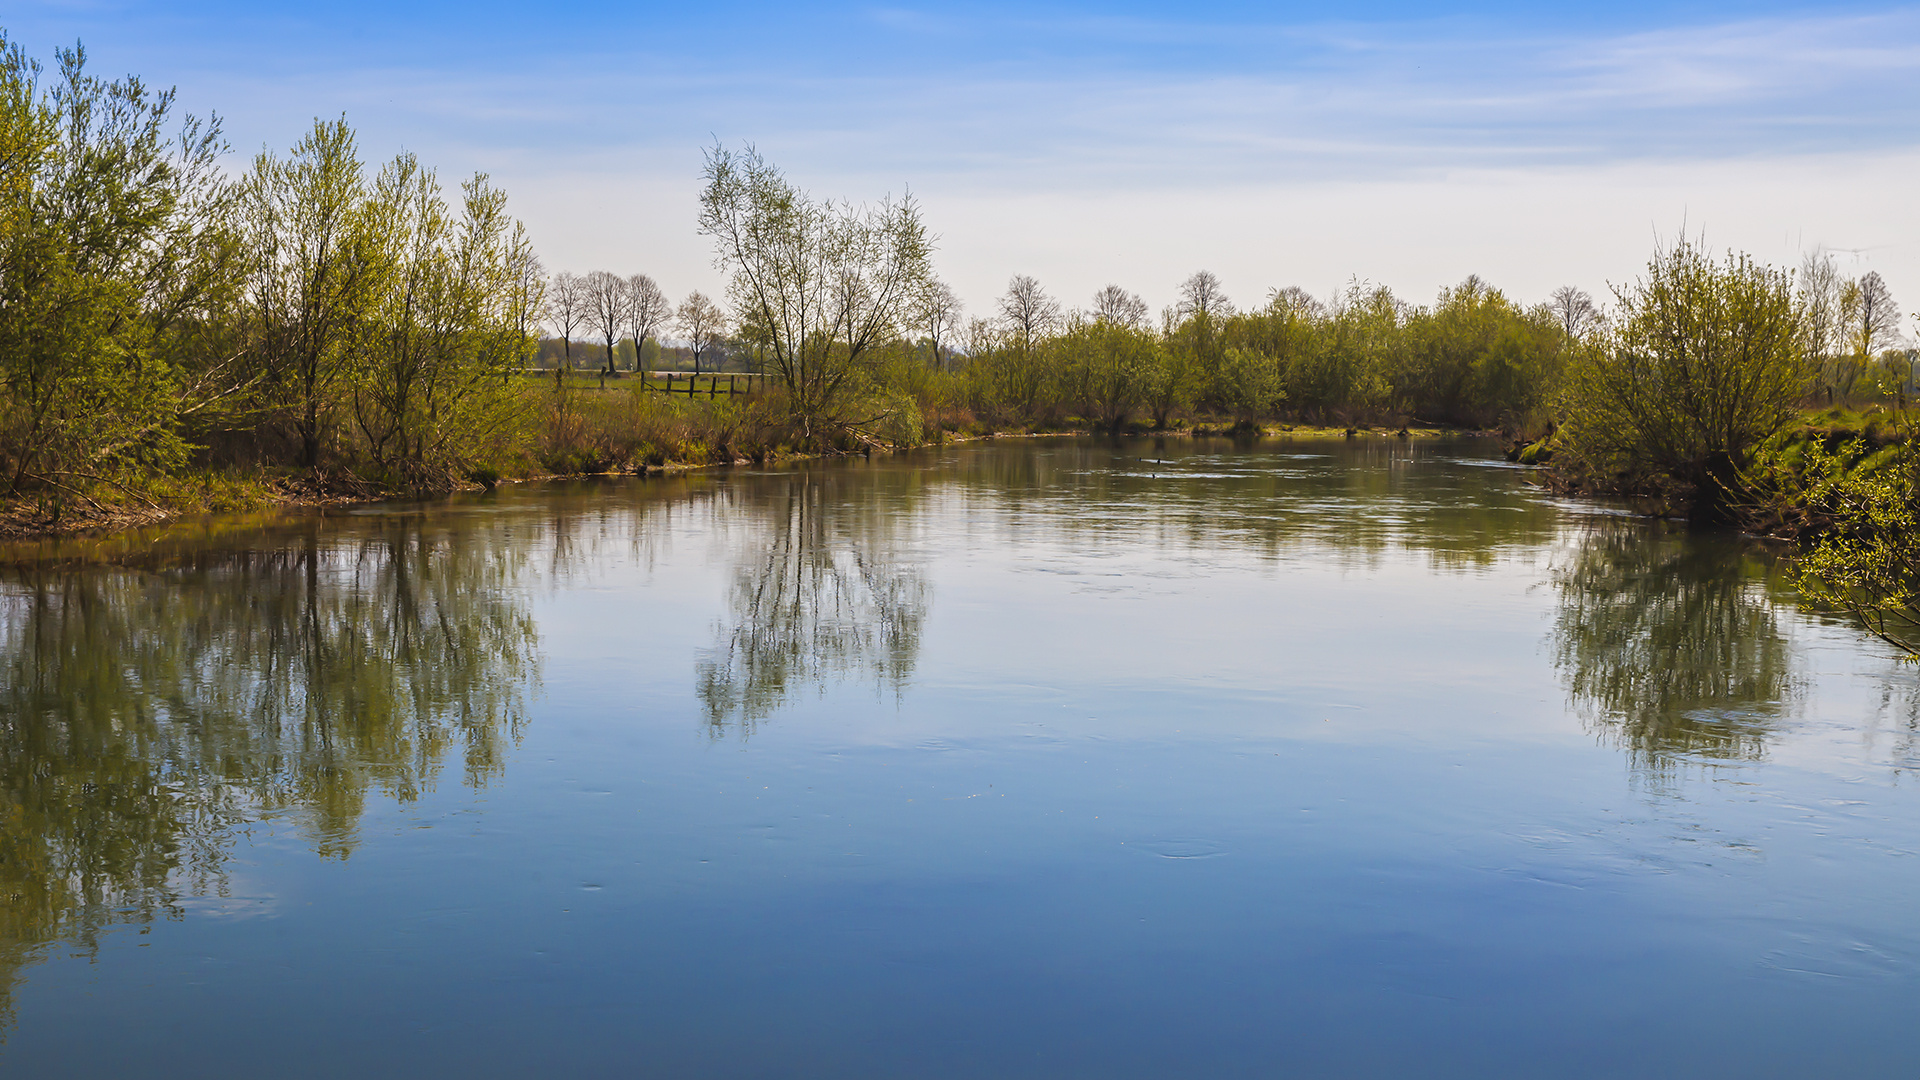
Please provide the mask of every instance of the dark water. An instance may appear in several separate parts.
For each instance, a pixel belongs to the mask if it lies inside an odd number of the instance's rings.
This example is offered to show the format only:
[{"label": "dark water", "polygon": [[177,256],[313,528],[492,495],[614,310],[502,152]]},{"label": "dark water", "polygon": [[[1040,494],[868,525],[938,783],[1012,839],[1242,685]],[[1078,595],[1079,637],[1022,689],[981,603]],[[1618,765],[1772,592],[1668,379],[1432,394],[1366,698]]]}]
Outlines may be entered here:
[{"label": "dark water", "polygon": [[1915,674],[1853,628],[1797,611],[1766,551],[1540,496],[1478,444],[1196,443],[997,444],[777,472],[542,487],[259,526],[235,523],[56,548],[0,587],[0,974],[6,1076],[1392,1077],[1914,1076],[1920,1001],[1920,825]]}]

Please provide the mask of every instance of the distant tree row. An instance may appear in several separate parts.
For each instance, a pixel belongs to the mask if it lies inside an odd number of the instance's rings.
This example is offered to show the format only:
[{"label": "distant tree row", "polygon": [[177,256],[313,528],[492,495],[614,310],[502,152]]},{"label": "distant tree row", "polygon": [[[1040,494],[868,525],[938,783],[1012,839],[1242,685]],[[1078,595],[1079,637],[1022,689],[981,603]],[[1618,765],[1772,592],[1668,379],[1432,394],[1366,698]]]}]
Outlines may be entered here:
[{"label": "distant tree row", "polygon": [[973,319],[965,334],[967,389],[972,405],[996,416],[1077,414],[1116,429],[1142,417],[1163,428],[1180,413],[1230,417],[1249,425],[1271,419],[1343,424],[1388,421],[1516,428],[1537,422],[1573,343],[1592,321],[1590,298],[1572,289],[1561,296],[1579,305],[1575,334],[1566,332],[1567,316],[1544,304],[1525,309],[1475,276],[1442,292],[1432,306],[1409,305],[1382,287],[1357,281],[1325,303],[1297,288],[1273,289],[1260,307],[1242,311],[1233,305],[1214,274],[1202,270],[1181,284],[1178,302],[1153,321],[1142,298],[1115,284],[1099,289],[1087,310],[1067,311],[1031,277],[1015,276],[998,302],[997,319]]},{"label": "distant tree row", "polygon": [[631,362],[637,366],[650,337],[657,343],[662,330],[672,326],[689,345],[696,373],[702,361],[727,334],[727,314],[707,296],[695,290],[676,307],[650,276],[641,273],[624,278],[603,270],[580,275],[564,272],[554,275],[548,286],[544,316],[562,343],[564,362],[555,373],[574,367],[570,344],[578,336],[602,343],[602,372],[614,374],[621,341],[631,342]]},{"label": "distant tree row", "polygon": [[1900,311],[1882,277],[1874,271],[1852,280],[1840,275],[1829,253],[1813,252],[1804,257],[1797,281],[1798,313],[1804,353],[1814,368],[1818,388],[1828,405],[1853,394],[1862,376],[1873,374],[1875,359],[1887,360],[1884,354],[1905,343],[1900,330]]},{"label": "distant tree row", "polygon": [[[902,395],[915,399],[930,420],[995,426],[1084,422],[1116,430],[1141,421],[1164,428],[1184,416],[1229,418],[1247,427],[1274,420],[1343,425],[1423,423],[1541,434],[1572,413],[1595,415],[1579,394],[1595,390],[1594,372],[1630,372],[1643,360],[1675,353],[1681,373],[1723,362],[1719,340],[1674,341],[1671,334],[1708,333],[1753,291],[1740,284],[1759,273],[1768,301],[1749,313],[1783,320],[1785,338],[1741,324],[1747,354],[1711,378],[1734,381],[1724,392],[1765,413],[1783,396],[1800,403],[1821,389],[1830,398],[1866,390],[1902,394],[1911,388],[1913,352],[1899,349],[1898,310],[1878,274],[1843,281],[1827,256],[1810,257],[1797,282],[1740,258],[1716,270],[1696,245],[1681,243],[1655,257],[1647,278],[1615,291],[1612,316],[1585,291],[1563,286],[1545,302],[1525,306],[1473,275],[1421,306],[1359,279],[1324,301],[1296,287],[1271,290],[1259,307],[1236,309],[1212,272],[1194,273],[1156,320],[1143,299],[1116,283],[1101,288],[1084,309],[1068,310],[1031,276],[1014,275],[990,316],[965,320],[951,291],[931,272],[932,245],[911,199],[862,208],[815,201],[754,152],[715,147],[708,153],[701,225],[731,277],[729,295],[741,340],[755,344],[777,371],[798,415],[834,424],[893,414]],[[1680,379],[1654,392],[1685,413],[1708,388]]]}]

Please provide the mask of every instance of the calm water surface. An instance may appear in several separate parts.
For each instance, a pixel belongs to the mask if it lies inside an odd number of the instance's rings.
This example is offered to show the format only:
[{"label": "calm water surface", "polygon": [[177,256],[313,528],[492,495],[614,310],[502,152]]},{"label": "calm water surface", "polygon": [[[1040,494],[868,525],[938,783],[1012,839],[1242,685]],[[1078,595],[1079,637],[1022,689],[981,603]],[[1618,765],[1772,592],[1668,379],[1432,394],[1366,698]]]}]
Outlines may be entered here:
[{"label": "calm water surface", "polygon": [[659,1076],[667,1077],[1914,1076],[1920,1003],[1920,809],[1916,675],[1855,629],[1798,611],[1766,551],[1540,495],[1478,443],[1018,442],[776,471],[520,488],[455,501],[54,546],[0,586],[0,1072],[18,1077]]}]

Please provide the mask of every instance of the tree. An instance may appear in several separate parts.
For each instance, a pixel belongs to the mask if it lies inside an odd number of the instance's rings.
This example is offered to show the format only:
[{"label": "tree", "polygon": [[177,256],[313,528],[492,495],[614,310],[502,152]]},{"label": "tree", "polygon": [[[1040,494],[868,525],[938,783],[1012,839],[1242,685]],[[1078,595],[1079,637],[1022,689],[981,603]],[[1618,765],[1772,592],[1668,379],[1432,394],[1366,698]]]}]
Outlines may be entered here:
[{"label": "tree", "polygon": [[696,290],[676,309],[676,325],[689,342],[693,358],[695,375],[700,373],[702,355],[713,347],[716,341],[725,334],[725,313],[717,304]]},{"label": "tree", "polygon": [[1562,286],[1551,294],[1549,308],[1558,321],[1567,340],[1578,341],[1588,329],[1600,321],[1600,313],[1589,294],[1573,286]]},{"label": "tree", "polygon": [[1644,489],[1678,488],[1692,497],[1698,516],[1719,517],[1754,446],[1785,424],[1808,389],[1809,376],[1788,275],[1736,254],[1717,264],[1695,245],[1684,242],[1654,255],[1643,278],[1616,291],[1620,319],[1604,340],[1585,350],[1570,369],[1561,404],[1560,444],[1566,466],[1600,485]]},{"label": "tree", "polygon": [[249,287],[257,326],[255,336],[270,388],[298,443],[300,464],[310,469],[320,466],[323,448],[335,434],[337,404],[351,373],[353,346],[371,294],[375,260],[363,206],[367,193],[353,133],[344,119],[317,122],[285,161],[262,152],[247,180],[245,229],[248,249],[255,254]]},{"label": "tree", "polygon": [[534,250],[523,223],[515,221],[508,247],[507,275],[511,282],[509,297],[509,316],[521,345],[517,367],[524,367],[534,356],[538,347],[538,325],[546,306],[547,279],[543,264]]},{"label": "tree", "polygon": [[1180,299],[1176,307],[1177,314],[1182,320],[1196,317],[1210,322],[1231,314],[1232,308],[1217,276],[1210,272],[1202,270],[1195,273],[1183,282],[1179,288]]},{"label": "tree", "polygon": [[6,490],[39,489],[83,495],[77,486],[102,480],[114,485],[184,461],[189,448],[179,433],[184,418],[227,408],[251,386],[255,375],[242,364],[236,312],[242,289],[242,248],[232,230],[234,187],[217,166],[224,149],[217,121],[173,120],[173,91],[153,93],[135,77],[109,82],[87,75],[84,50],[59,50],[57,76],[44,92],[39,83],[40,67],[0,33],[0,465]]},{"label": "tree", "polygon": [[1008,288],[999,301],[1000,314],[1022,356],[1030,355],[1036,340],[1054,328],[1061,320],[1061,308],[1057,301],[1050,297],[1033,276],[1017,275],[1010,280]]},{"label": "tree", "polygon": [[1885,282],[1877,272],[1869,272],[1861,278],[1847,294],[1852,300],[1847,306],[1850,319],[1849,334],[1854,351],[1864,360],[1869,361],[1883,348],[1892,346],[1898,339],[1899,311]]},{"label": "tree", "polygon": [[932,352],[931,362],[936,366],[944,367],[943,340],[949,340],[960,331],[962,304],[949,285],[936,279],[930,279],[921,295],[917,311],[919,327],[926,332]]},{"label": "tree", "polygon": [[1096,320],[1132,329],[1141,329],[1145,327],[1149,314],[1149,308],[1143,299],[1116,284],[1109,284],[1093,295],[1093,312]]},{"label": "tree", "polygon": [[628,328],[634,347],[634,371],[642,371],[642,352],[645,339],[656,334],[658,328],[665,323],[671,313],[671,306],[665,294],[649,275],[642,273],[631,276],[628,280],[629,302],[627,310]]},{"label": "tree", "polygon": [[1112,433],[1120,433],[1135,410],[1144,405],[1162,359],[1156,336],[1139,326],[1102,318],[1072,326],[1058,341],[1087,416]]},{"label": "tree", "polygon": [[518,404],[508,376],[525,361],[530,318],[521,295],[530,255],[524,233],[506,213],[505,196],[480,173],[463,184],[460,210],[448,206],[434,173],[403,153],[380,172],[364,211],[373,266],[351,380],[353,414],[364,451],[382,479],[420,491],[444,488],[452,477],[476,464]]},{"label": "tree", "polygon": [[1225,356],[1217,332],[1220,323],[1232,315],[1232,308],[1216,276],[1209,271],[1198,271],[1180,285],[1178,301],[1173,310],[1175,323],[1167,334],[1176,365],[1187,368],[1191,372],[1197,392],[1217,407],[1228,407],[1226,399],[1229,395],[1222,381]]},{"label": "tree", "polygon": [[591,309],[589,293],[585,280],[569,272],[561,272],[554,277],[547,291],[546,317],[560,333],[563,343],[564,362],[556,370],[556,388],[562,386],[564,374],[571,366],[570,338],[573,332],[589,320]]},{"label": "tree", "polygon": [[615,346],[628,323],[631,299],[628,281],[608,271],[594,271],[584,276],[583,283],[586,296],[587,319],[595,329],[599,331],[605,343],[606,352],[604,374],[613,374],[615,369]]},{"label": "tree", "polygon": [[1839,347],[1841,308],[1843,285],[1831,256],[1823,251],[1808,252],[1803,259],[1797,282],[1799,319],[1802,330],[1802,348],[1831,404],[1837,391],[1845,391],[1851,364]]},{"label": "tree", "polygon": [[1312,322],[1318,322],[1326,317],[1326,306],[1300,286],[1289,286],[1269,291],[1269,311]]},{"label": "tree", "polygon": [[861,422],[849,409],[876,349],[898,338],[928,280],[932,245],[911,195],[869,207],[820,203],[794,188],[750,146],[738,155],[717,145],[706,153],[699,226],[716,243],[716,265],[731,273],[729,293],[745,334],[762,347],[774,364],[805,439],[812,442],[827,429],[848,430]]}]

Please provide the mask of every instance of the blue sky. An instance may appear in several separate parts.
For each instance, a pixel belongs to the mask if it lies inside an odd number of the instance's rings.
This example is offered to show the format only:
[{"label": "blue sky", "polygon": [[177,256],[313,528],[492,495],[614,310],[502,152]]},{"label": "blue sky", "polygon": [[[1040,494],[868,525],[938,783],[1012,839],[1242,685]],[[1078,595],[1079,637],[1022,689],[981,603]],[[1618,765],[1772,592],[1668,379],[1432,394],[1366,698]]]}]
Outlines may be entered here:
[{"label": "blue sky", "polygon": [[1071,304],[1115,280],[1160,305],[1193,269],[1214,269],[1243,304],[1290,283],[1324,294],[1354,276],[1385,282],[1415,301],[1473,272],[1530,301],[1567,282],[1596,292],[1634,275],[1657,238],[1686,231],[1781,264],[1818,245],[1839,251],[1847,271],[1880,270],[1906,308],[1920,308],[1920,214],[1911,180],[1920,164],[1920,7],[1757,4],[1251,4],[707,5],[269,4],[25,0],[0,25],[37,56],[81,38],[101,73],[131,72],[179,90],[186,109],[223,113],[238,156],[288,145],[316,115],[348,114],[372,159],[414,149],[451,179],[478,168],[495,174],[553,267],[651,272],[672,293],[720,285],[692,219],[702,145],[750,141],[815,194],[866,200],[911,186],[941,237],[940,269],[981,313],[1012,273],[1032,273]]}]

